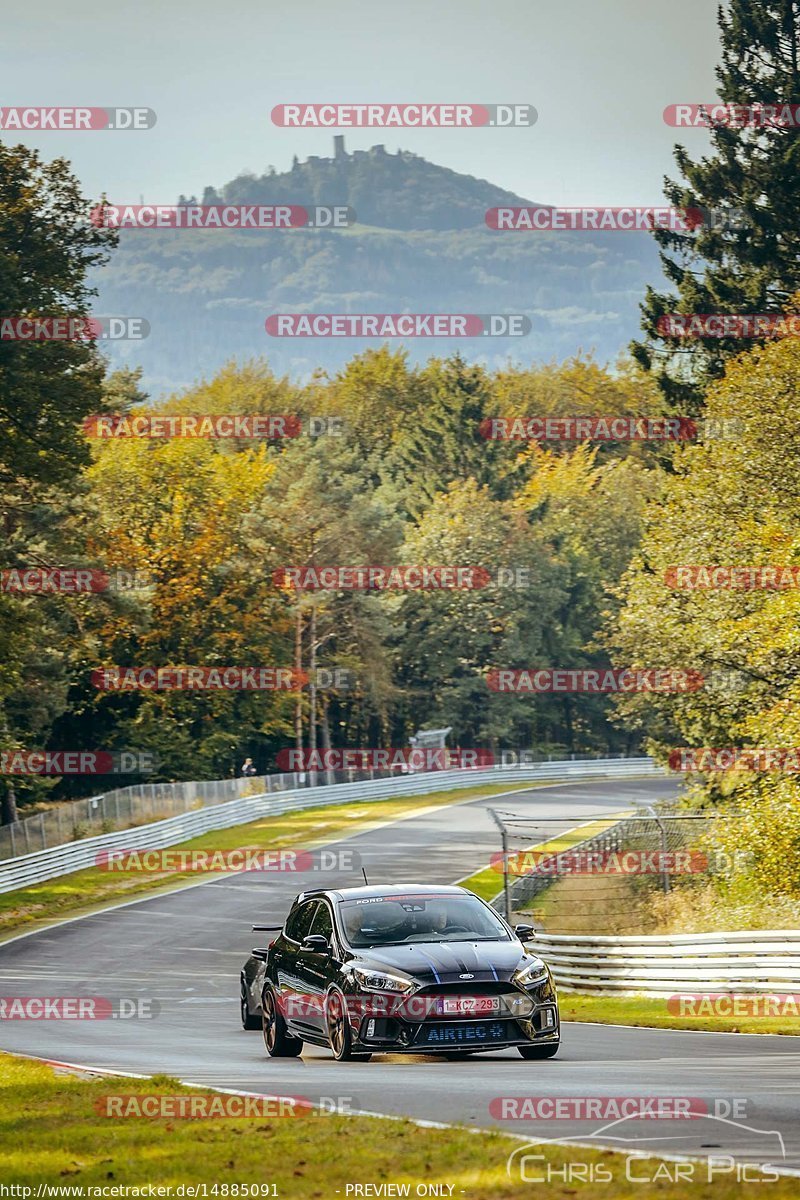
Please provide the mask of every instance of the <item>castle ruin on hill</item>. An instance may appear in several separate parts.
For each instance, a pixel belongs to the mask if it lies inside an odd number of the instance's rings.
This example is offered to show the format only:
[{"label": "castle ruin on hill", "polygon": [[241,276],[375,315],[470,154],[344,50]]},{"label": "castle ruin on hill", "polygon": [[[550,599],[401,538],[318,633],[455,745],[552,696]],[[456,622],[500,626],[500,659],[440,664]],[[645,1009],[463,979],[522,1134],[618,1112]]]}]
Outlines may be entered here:
[{"label": "castle ruin on hill", "polygon": [[301,164],[295,156],[292,169],[302,166],[317,165],[348,162],[385,157],[399,158],[409,160],[420,157],[412,152],[399,149],[395,155],[390,155],[384,144],[377,144],[366,150],[356,150],[349,152],[345,149],[345,135],[334,135],[334,153],[332,158],[318,155],[311,155]]}]

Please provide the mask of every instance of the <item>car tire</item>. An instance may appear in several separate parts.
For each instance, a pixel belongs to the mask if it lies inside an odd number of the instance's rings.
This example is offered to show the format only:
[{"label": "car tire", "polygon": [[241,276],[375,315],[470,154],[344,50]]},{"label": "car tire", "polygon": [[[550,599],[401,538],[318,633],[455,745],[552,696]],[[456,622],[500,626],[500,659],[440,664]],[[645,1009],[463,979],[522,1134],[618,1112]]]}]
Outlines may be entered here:
[{"label": "car tire", "polygon": [[256,1015],[251,1014],[249,1009],[246,986],[244,980],[242,980],[240,994],[240,1012],[242,1028],[247,1031],[260,1029],[262,1026],[262,1020],[260,1014]]},{"label": "car tire", "polygon": [[262,997],[262,1029],[266,1051],[270,1057],[279,1057],[284,1058],[300,1056],[304,1044],[302,1040],[288,1034],[285,1021],[279,1010],[274,993],[271,988],[265,988]]},{"label": "car tire", "polygon": [[531,1044],[517,1047],[520,1054],[524,1059],[531,1060],[542,1060],[554,1057],[557,1053],[560,1047],[560,1041],[556,1041],[548,1044],[540,1045]]},{"label": "car tire", "polygon": [[334,1058],[338,1061],[369,1061],[373,1056],[369,1053],[354,1053],[352,1049],[352,1034],[347,1011],[347,1003],[343,993],[337,988],[333,988],[327,995],[325,1001],[325,1017],[329,1042]]}]

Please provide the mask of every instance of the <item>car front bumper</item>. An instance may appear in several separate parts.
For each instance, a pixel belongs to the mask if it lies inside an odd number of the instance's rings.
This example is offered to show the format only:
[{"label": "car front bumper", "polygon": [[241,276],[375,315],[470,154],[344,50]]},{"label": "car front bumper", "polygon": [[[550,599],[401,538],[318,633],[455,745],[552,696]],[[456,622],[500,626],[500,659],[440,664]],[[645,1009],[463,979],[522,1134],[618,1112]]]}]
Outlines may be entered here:
[{"label": "car front bumper", "polygon": [[510,1046],[553,1043],[559,1041],[560,1027],[557,1001],[549,998],[543,1002],[534,1004],[531,1011],[524,1016],[500,1012],[496,1014],[471,1016],[432,1014],[421,1020],[410,1020],[403,1016],[361,1016],[352,1026],[353,1042],[360,1051],[394,1053],[431,1053],[464,1050],[476,1051],[498,1049]]}]

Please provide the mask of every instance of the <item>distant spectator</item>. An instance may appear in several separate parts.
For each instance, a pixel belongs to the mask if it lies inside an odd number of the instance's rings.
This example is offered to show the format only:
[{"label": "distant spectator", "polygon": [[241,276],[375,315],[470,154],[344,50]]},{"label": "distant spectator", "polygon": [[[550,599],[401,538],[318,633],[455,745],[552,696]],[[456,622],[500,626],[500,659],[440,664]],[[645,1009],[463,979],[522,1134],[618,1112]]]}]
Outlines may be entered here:
[{"label": "distant spectator", "polygon": [[248,757],[245,760],[241,768],[241,776],[246,777],[251,777],[257,775],[257,770],[252,759]]}]

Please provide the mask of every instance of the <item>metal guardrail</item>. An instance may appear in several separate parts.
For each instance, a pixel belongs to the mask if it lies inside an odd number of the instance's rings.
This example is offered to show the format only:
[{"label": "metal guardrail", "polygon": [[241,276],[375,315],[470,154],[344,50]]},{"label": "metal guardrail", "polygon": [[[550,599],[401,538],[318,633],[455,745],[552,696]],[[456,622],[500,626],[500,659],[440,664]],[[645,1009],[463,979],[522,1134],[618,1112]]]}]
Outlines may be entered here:
[{"label": "metal guardrail", "polygon": [[[306,787],[319,781],[327,785],[399,777],[396,770],[347,768],[318,770],[316,780],[310,772],[289,772],[214,780],[150,783],[144,782],[114,789],[98,795],[51,805],[46,809],[7,825],[0,825],[0,860],[24,855],[84,838],[150,823],[192,810],[262,793],[274,793]],[[527,750],[515,762],[537,766],[539,760]]]},{"label": "metal guardrail", "polygon": [[[187,781],[135,784],[98,795],[53,805],[48,809],[0,827],[0,860],[43,850],[73,840],[132,827],[199,808],[265,792],[280,792],[304,786],[304,776],[292,773],[203,781]],[[363,772],[355,775],[351,772],[347,782],[366,777]]]},{"label": "metal guardrail", "polygon": [[786,929],[675,935],[621,936],[537,934],[535,940],[561,989],[586,993],[636,994],[660,998],[678,993],[784,993],[800,990],[800,930]]},{"label": "metal guardrail", "polygon": [[325,785],[281,793],[261,793],[185,812],[169,818],[135,827],[67,843],[0,862],[0,894],[93,866],[101,852],[112,850],[161,849],[178,844],[214,830],[249,823],[262,817],[328,805],[375,801],[396,796],[425,794],[448,789],[507,781],[510,789],[515,783],[593,777],[620,778],[638,775],[662,775],[665,771],[649,758],[565,760],[487,769],[442,771],[408,774],[377,780]]}]

